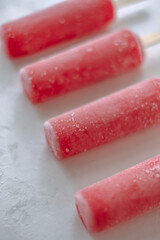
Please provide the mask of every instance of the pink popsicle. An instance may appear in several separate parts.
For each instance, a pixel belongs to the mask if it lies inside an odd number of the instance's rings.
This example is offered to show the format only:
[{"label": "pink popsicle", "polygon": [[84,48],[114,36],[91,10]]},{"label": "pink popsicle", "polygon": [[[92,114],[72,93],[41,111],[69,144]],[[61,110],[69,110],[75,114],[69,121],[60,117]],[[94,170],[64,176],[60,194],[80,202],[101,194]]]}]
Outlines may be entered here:
[{"label": "pink popsicle", "polygon": [[45,122],[44,127],[47,142],[57,159],[63,159],[88,150],[130,134],[139,130],[148,128],[149,127],[160,122],[160,79],[155,78],[150,80],[139,83],[115,93],[83,106],[74,110],[53,118]]},{"label": "pink popsicle", "polygon": [[99,29],[108,24],[113,20],[114,16],[114,7],[112,1],[108,0],[68,0],[63,2],[56,5],[50,7],[46,9],[11,22],[7,23],[2,26],[1,31],[2,37],[6,51],[9,56],[14,58],[35,53],[50,46],[59,44],[59,43],[83,36],[91,33],[94,31]]},{"label": "pink popsicle", "polygon": [[118,75],[122,74],[137,68],[141,65],[144,57],[142,44],[137,35],[128,30],[122,30],[95,40],[68,51],[25,67],[21,70],[20,75],[25,92],[29,99],[34,103],[42,102],[51,98],[83,87],[90,84]]},{"label": "pink popsicle", "polygon": [[119,173],[99,182],[88,187],[76,193],[75,197],[75,201],[79,216],[84,224],[88,231],[93,232],[101,231],[109,228],[120,223],[128,220],[148,211],[160,206],[160,155],[152,158],[133,167]]}]

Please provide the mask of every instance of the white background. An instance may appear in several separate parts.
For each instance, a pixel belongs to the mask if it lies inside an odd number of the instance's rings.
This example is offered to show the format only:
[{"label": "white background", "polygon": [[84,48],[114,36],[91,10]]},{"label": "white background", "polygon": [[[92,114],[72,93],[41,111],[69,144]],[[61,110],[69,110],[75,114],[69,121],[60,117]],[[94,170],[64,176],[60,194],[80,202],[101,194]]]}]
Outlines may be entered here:
[{"label": "white background", "polygon": [[[61,162],[57,161],[52,155],[46,144],[43,133],[43,123],[47,119],[101,97],[127,86],[136,82],[142,81],[154,76],[160,76],[160,44],[146,50],[146,59],[141,69],[123,76],[85,88],[36,106],[32,105],[24,96],[18,74],[18,70],[24,65],[43,57],[53,53],[56,50],[50,49],[34,56],[16,60],[9,60],[0,49],[0,240],[99,240],[104,240],[108,239],[113,240],[160,240],[160,209],[143,215],[125,223],[119,225],[107,231],[93,235],[88,234],[77,215],[73,198],[76,191],[95,182],[107,177],[117,172],[160,153],[160,126],[153,127],[147,130],[140,132],[90,151],[71,158]],[[109,30],[110,31],[125,27],[132,29],[141,36],[146,35],[160,29],[160,0],[148,0],[147,2],[136,5],[131,8],[126,8],[118,12],[117,20],[112,25]],[[19,17],[59,1],[47,0],[43,1],[37,0],[0,0],[0,24]],[[58,48],[59,52],[63,47],[62,46]],[[74,43],[66,44],[72,46]]]}]

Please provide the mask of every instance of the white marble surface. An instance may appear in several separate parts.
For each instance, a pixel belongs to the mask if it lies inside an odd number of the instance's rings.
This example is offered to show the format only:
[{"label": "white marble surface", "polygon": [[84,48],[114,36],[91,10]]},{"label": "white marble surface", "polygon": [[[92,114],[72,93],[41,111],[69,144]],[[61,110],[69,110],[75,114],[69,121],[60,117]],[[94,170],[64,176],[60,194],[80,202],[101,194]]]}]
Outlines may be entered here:
[{"label": "white marble surface", "polygon": [[[146,50],[146,60],[140,70],[112,80],[100,83],[36,106],[32,105],[23,94],[18,74],[20,67],[35,60],[53,53],[55,51],[51,49],[34,56],[23,59],[12,61],[7,58],[0,49],[0,240],[83,240],[104,240],[108,239],[113,240],[151,240],[160,240],[160,209],[151,212],[115,227],[107,231],[93,235],[89,235],[78,218],[73,199],[74,194],[77,190],[155,155],[160,153],[160,126],[153,127],[145,131],[143,131],[80,155],[61,162],[54,159],[50,151],[46,145],[43,133],[43,122],[49,118],[68,110],[74,108],[122,88],[133,83],[145,80],[153,76],[160,76],[160,44]],[[120,20],[112,24],[110,31],[124,27],[130,28],[142,36],[154,31],[160,29],[160,20],[159,16],[160,0],[149,0],[145,3],[139,4],[131,8],[127,8],[119,11],[118,18]],[[19,17],[26,14],[54,3],[59,2],[52,0],[41,1],[39,0],[0,0],[0,24]]]}]

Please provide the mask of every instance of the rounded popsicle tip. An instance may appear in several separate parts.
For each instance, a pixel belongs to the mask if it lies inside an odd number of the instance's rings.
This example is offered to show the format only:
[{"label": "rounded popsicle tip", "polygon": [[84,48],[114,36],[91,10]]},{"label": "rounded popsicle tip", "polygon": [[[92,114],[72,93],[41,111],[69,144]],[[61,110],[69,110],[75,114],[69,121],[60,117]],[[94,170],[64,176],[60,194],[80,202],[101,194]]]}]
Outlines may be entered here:
[{"label": "rounded popsicle tip", "polygon": [[44,130],[45,136],[47,143],[55,157],[59,160],[61,160],[62,159],[59,153],[58,148],[59,150],[58,142],[56,136],[56,134],[52,125],[49,120],[45,122],[44,125]]},{"label": "rounded popsicle tip", "polygon": [[26,95],[31,102],[34,103],[33,97],[32,94],[32,77],[30,76],[29,75],[26,70],[25,68],[22,68],[19,73],[23,88]]},{"label": "rounded popsicle tip", "polygon": [[16,42],[16,41],[12,27],[9,23],[7,23],[0,26],[0,42],[1,48],[3,51],[9,58],[15,60],[13,59],[17,58],[17,54],[16,52],[17,46],[14,46],[13,48],[12,44]]},{"label": "rounded popsicle tip", "polygon": [[124,29],[120,32],[122,32],[124,37],[129,39],[131,40],[131,39],[133,40],[128,42],[132,53],[133,55],[130,56],[136,56],[136,58],[137,62],[136,67],[140,67],[142,64],[144,60],[145,56],[145,54],[143,44],[141,39],[136,33],[131,31],[132,30],[126,29]]},{"label": "rounded popsicle tip", "polygon": [[78,213],[80,218],[86,229],[90,232],[94,232],[93,225],[93,218],[92,213],[87,201],[86,200],[81,192],[77,192],[75,195],[74,200],[75,198],[75,203],[77,210]]}]

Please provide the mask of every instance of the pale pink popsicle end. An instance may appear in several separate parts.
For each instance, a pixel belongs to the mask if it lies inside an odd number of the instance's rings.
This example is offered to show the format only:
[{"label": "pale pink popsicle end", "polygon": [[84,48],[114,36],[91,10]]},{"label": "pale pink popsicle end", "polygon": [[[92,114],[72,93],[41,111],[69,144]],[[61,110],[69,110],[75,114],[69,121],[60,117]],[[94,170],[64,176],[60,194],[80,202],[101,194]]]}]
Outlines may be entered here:
[{"label": "pale pink popsicle end", "polygon": [[81,219],[81,220],[86,228],[89,232],[93,232],[93,228],[92,226],[93,224],[93,220],[92,213],[89,206],[87,202],[83,196],[80,192],[77,192],[75,195],[75,204],[79,215]]},{"label": "pale pink popsicle end", "polygon": [[33,100],[32,95],[32,77],[29,76],[26,71],[25,68],[22,68],[20,71],[20,78],[22,82],[23,88],[25,93],[29,99],[29,101],[30,99],[33,103],[32,98]]},{"label": "pale pink popsicle end", "polygon": [[58,148],[59,150],[58,142],[56,138],[56,135],[52,125],[51,125],[49,121],[46,121],[44,124],[44,129],[46,140],[51,150],[56,158],[60,160],[61,158],[61,156],[59,154]]}]

